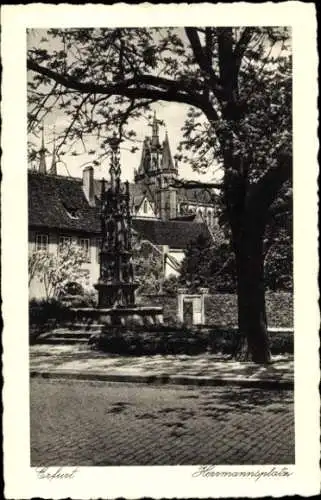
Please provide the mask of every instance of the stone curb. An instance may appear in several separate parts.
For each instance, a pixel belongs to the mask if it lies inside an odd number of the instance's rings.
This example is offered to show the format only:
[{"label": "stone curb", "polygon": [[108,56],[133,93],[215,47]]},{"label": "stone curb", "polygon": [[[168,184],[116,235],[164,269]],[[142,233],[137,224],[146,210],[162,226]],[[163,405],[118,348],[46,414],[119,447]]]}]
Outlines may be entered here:
[{"label": "stone curb", "polygon": [[170,384],[181,385],[216,386],[237,385],[243,387],[252,387],[266,389],[294,389],[294,380],[283,380],[267,379],[263,380],[258,378],[246,379],[215,377],[182,376],[158,375],[142,375],[120,374],[108,374],[100,372],[84,372],[67,370],[43,371],[31,370],[30,375],[31,378],[62,379],[115,382],[140,383],[160,385]]}]

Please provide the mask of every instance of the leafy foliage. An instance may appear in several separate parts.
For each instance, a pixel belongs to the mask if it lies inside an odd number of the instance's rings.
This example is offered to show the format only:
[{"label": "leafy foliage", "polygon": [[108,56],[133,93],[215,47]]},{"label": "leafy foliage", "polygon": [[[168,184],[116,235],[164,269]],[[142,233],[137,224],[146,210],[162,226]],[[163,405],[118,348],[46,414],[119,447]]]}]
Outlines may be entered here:
[{"label": "leafy foliage", "polygon": [[135,275],[135,279],[139,284],[137,291],[138,294],[157,294],[161,292],[163,279],[163,261],[161,249],[146,240],[144,240],[135,232],[132,239],[133,255],[133,260]]},{"label": "leafy foliage", "polygon": [[194,292],[200,287],[209,287],[212,291],[229,292],[234,292],[236,288],[236,281],[235,260],[229,242],[223,239],[214,243],[212,239],[201,236],[195,241],[191,242],[187,250],[185,259],[183,260],[181,268],[180,283],[188,287],[190,291]]},{"label": "leafy foliage", "polygon": [[[204,29],[188,28],[114,28],[29,30],[28,68],[32,70],[28,83],[29,93],[29,130],[36,131],[44,118],[54,110],[59,110],[68,124],[57,145],[58,153],[67,153],[62,147],[66,145],[77,154],[76,144],[85,145],[87,135],[96,135],[98,139],[96,155],[101,158],[108,153],[108,141],[113,130],[127,141],[135,141],[135,130],[128,128],[129,118],[136,119],[147,111],[154,100],[175,101],[190,105],[183,131],[182,158],[199,169],[222,160],[222,138],[225,133],[233,133],[235,153],[251,159],[251,163],[259,171],[272,161],[275,151],[281,148],[291,149],[291,117],[289,35],[288,30],[279,28],[209,28]],[[229,88],[225,87],[222,57],[230,57],[235,67],[235,74],[230,76]],[[238,115],[231,116],[230,94],[234,90]]]},{"label": "leafy foliage", "polygon": [[[194,292],[200,287],[208,287],[214,292],[219,292],[223,293],[236,292],[237,281],[235,258],[229,240],[214,243],[211,239],[201,236],[195,241],[191,242],[187,250],[185,259],[183,260],[179,280],[180,285],[187,286],[190,291]],[[266,242],[266,247],[264,277],[266,287],[273,291],[292,290],[293,286],[292,251],[292,239],[289,233],[289,227],[273,227],[273,239],[269,241],[267,233]],[[289,226],[289,220],[286,225]]]},{"label": "leafy foliage", "polygon": [[64,291],[69,283],[80,283],[82,279],[86,276],[87,272],[81,265],[86,262],[84,251],[75,244],[65,244],[60,246],[59,250],[56,255],[45,251],[34,251],[29,256],[29,284],[34,277],[38,277],[39,281],[43,284],[47,301],[50,299],[58,299]]}]

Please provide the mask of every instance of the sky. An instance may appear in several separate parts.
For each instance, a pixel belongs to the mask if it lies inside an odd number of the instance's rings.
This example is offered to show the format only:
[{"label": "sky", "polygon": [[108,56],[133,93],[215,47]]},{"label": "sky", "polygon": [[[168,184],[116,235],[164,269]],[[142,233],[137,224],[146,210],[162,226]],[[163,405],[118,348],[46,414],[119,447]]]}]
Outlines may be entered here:
[{"label": "sky", "polygon": [[[155,111],[158,119],[164,121],[164,126],[160,125],[159,130],[160,142],[164,138],[167,129],[172,155],[173,157],[177,151],[177,147],[182,137],[181,128],[184,122],[188,106],[178,103],[159,102],[152,105],[152,112]],[[133,181],[134,177],[134,169],[138,168],[140,162],[142,142],[147,135],[151,135],[151,128],[147,116],[134,122],[129,122],[130,127],[136,130],[138,151],[132,154],[128,149],[134,144],[124,141],[120,154],[123,180]],[[83,167],[90,165],[95,158],[95,155],[82,154],[78,156],[66,155],[64,158],[65,166],[62,162],[57,164],[57,170],[59,175],[69,175],[75,177],[81,177]],[[55,128],[57,136],[65,127],[66,123],[64,117],[57,112],[44,122],[45,138],[45,144],[50,153],[52,150],[52,143]],[[213,179],[213,173],[200,174],[193,171],[191,167],[183,163],[179,163],[179,176],[185,179],[195,179],[203,181],[208,181]],[[100,166],[95,166],[95,178],[101,178],[103,177],[108,178],[109,161],[106,157]],[[88,150],[95,149],[96,141],[95,137],[88,137],[86,146]],[[50,165],[52,156],[47,153],[47,169]],[[40,149],[41,141],[39,137],[38,141]]]}]

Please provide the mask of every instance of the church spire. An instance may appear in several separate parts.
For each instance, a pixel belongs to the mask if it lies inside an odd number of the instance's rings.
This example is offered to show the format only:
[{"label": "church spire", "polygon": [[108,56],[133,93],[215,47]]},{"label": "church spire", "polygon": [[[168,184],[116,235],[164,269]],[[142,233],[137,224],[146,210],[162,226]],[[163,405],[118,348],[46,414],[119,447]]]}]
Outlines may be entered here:
[{"label": "church spire", "polygon": [[42,125],[42,138],[41,147],[39,152],[40,156],[39,168],[39,172],[45,174],[46,172],[46,150],[44,140],[44,125]]},{"label": "church spire", "polygon": [[56,152],[56,143],[55,132],[55,128],[54,126],[53,137],[53,145],[52,160],[50,169],[49,173],[53,175],[57,175],[57,171]]},{"label": "church spire", "polygon": [[165,138],[163,142],[162,159],[162,168],[164,169],[168,169],[172,170],[175,169],[175,168],[172,157],[170,147],[167,130],[166,129]]}]

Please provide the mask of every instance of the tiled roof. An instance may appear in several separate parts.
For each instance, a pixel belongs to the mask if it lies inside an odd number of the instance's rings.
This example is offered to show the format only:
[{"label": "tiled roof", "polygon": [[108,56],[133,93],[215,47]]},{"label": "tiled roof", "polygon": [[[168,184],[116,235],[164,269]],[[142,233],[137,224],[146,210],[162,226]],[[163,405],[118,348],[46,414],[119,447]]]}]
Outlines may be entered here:
[{"label": "tiled roof", "polygon": [[28,177],[28,198],[29,226],[42,227],[63,230],[72,230],[84,232],[96,233],[100,233],[100,227],[99,208],[94,207],[90,207],[82,190],[82,181],[79,179],[41,174],[37,172],[29,172]]},{"label": "tiled roof", "polygon": [[195,240],[199,235],[209,236],[208,230],[205,224],[186,221],[180,221],[176,220],[166,221],[142,219],[133,219],[132,224],[134,229],[144,238],[157,245],[167,245],[172,248],[185,249],[191,241]]},{"label": "tiled roof", "polygon": [[[97,207],[90,207],[82,190],[82,180],[80,179],[49,175],[28,171],[28,192],[29,226],[48,228],[55,230],[85,232],[91,234],[100,234],[100,212],[99,208],[100,182],[95,181],[94,188],[97,203]],[[164,221],[149,219],[133,219],[133,228],[145,238],[158,245],[167,245],[173,248],[186,248],[189,242],[195,239],[201,234],[208,235],[208,231],[206,225],[188,220],[180,220]],[[131,193],[135,192],[139,197],[138,190],[131,189]]]}]

